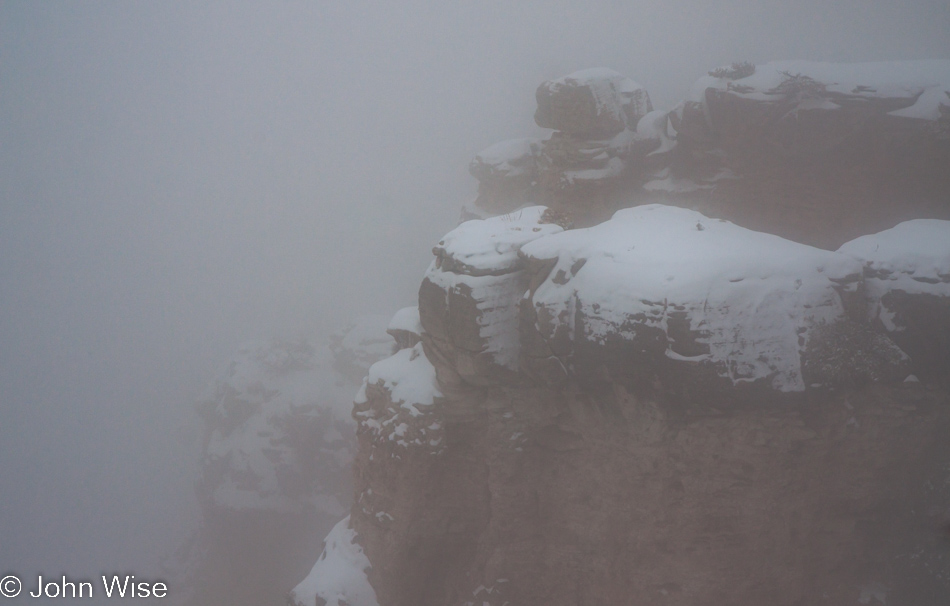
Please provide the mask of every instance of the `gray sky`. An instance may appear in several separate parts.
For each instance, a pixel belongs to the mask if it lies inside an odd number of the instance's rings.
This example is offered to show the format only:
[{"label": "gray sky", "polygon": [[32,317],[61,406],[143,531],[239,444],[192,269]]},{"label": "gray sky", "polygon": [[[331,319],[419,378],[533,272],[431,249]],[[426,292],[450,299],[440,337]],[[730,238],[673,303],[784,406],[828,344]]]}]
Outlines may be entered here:
[{"label": "gray sky", "polygon": [[3,2],[0,11],[0,573],[81,575],[128,569],[143,577],[156,576],[155,557],[174,546],[196,514],[191,500],[196,432],[189,404],[241,342],[253,338],[324,334],[357,313],[388,313],[413,301],[433,243],[451,226],[477,186],[466,172],[471,155],[499,139],[543,134],[533,123],[534,91],[540,81],[586,67],[609,65],[645,85],[659,108],[672,106],[707,69],[737,60],[804,59],[838,61],[950,58],[950,4],[943,0],[658,1],[378,2]]}]

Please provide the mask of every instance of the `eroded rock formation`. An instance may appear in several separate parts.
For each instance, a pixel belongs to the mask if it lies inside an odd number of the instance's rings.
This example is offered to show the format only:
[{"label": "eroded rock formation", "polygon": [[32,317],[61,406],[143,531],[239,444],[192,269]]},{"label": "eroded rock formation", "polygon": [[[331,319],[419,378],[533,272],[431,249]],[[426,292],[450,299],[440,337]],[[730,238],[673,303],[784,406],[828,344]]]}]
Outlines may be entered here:
[{"label": "eroded rock formation", "polygon": [[[949,105],[950,62],[853,66],[793,63],[723,67],[697,83],[691,98],[670,112],[653,112],[643,88],[610,70],[588,70],[540,86],[538,124],[558,129],[549,140],[508,143],[481,153],[471,165],[482,186],[465,222],[441,239],[421,284],[418,310],[402,310],[393,321],[399,352],[371,367],[354,407],[359,445],[354,464],[355,496],[349,519],[328,538],[324,555],[291,598],[299,606],[671,605],[940,604],[950,602],[950,358],[950,220],[949,144],[943,125]],[[332,581],[343,561],[351,585]],[[862,176],[872,161],[872,186]]]}]

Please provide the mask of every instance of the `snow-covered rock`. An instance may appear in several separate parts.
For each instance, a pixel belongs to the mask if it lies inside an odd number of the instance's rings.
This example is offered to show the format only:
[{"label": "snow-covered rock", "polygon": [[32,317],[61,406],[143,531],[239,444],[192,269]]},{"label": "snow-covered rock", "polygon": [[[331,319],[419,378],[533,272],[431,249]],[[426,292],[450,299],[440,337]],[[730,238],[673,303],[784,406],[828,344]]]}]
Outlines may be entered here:
[{"label": "snow-covered rock", "polygon": [[518,249],[526,243],[546,235],[562,231],[560,225],[544,222],[545,207],[529,207],[510,214],[483,220],[467,221],[446,235],[433,250],[436,258],[427,271],[420,289],[419,309],[426,347],[440,371],[454,373],[466,381],[477,384],[494,383],[517,371],[519,346],[517,336],[518,304],[528,286]]},{"label": "snow-covered rock", "polygon": [[[905,271],[885,275],[864,256],[832,251],[848,240],[918,216],[949,218],[950,162],[944,104],[936,121],[899,115],[929,94],[886,91],[887,78],[821,80],[812,68],[786,64],[778,81],[749,86],[756,66],[740,63],[707,80],[699,95],[675,107],[593,133],[559,126],[537,156],[538,182],[521,198],[500,191],[490,200],[482,183],[469,215],[488,219],[466,223],[439,244],[420,291],[421,354],[416,343],[375,368],[356,405],[360,448],[354,463],[356,488],[351,520],[373,568],[369,576],[381,604],[469,606],[615,604],[636,596],[649,603],[836,604],[883,601],[913,604],[950,603],[950,574],[945,553],[950,419],[946,386],[911,375],[907,355],[894,343],[912,330],[883,331],[873,281],[942,288],[945,271],[923,272],[918,259]],[[507,228],[527,198],[548,208],[539,215],[569,230],[544,233]],[[937,321],[948,309],[942,296],[916,293],[907,300],[939,302],[920,322],[937,334],[950,335]],[[420,396],[396,396],[402,385],[432,385],[432,406],[412,404]],[[578,123],[596,118],[591,92],[577,95]],[[895,327],[906,315],[892,304],[901,289],[878,297]],[[427,450],[415,432],[423,427],[444,438],[438,451]],[[918,240],[946,243],[950,238],[916,233]],[[411,312],[400,313],[393,325],[411,325]],[[679,206],[638,206],[661,200]],[[946,376],[950,360],[934,372]]]},{"label": "snow-covered rock", "polygon": [[435,369],[426,357],[422,344],[418,343],[409,348],[402,349],[391,356],[374,364],[355,398],[352,416],[358,422],[358,435],[369,435],[373,441],[385,446],[390,453],[394,447],[417,448],[436,453],[442,450],[442,418],[434,404],[442,395],[437,383]]},{"label": "snow-covered rock", "polygon": [[[654,376],[684,385],[693,374],[707,387],[717,382],[733,386],[744,383],[764,384],[780,392],[803,391],[807,383],[802,363],[815,332],[848,320],[843,298],[853,298],[861,281],[861,265],[855,259],[749,230],[684,209],[659,205],[649,205],[618,211],[610,221],[594,227],[551,235],[521,247],[532,271],[532,290],[523,303],[522,368],[549,381],[570,376],[593,376],[600,367],[636,378],[640,384],[650,384]],[[884,365],[902,363],[904,356],[894,346],[871,339],[868,346],[883,348]]]},{"label": "snow-covered rock", "polygon": [[[666,133],[659,149],[678,150],[673,154],[653,154],[646,158],[663,166],[649,166],[648,191],[664,196],[665,202],[691,208],[755,229],[824,248],[835,249],[852,238],[889,228],[902,220],[919,217],[950,219],[950,206],[945,193],[950,182],[950,74],[950,60],[861,63],[835,63],[784,61],[755,65],[743,63],[714,70],[694,83],[687,98],[666,115],[640,122],[644,135]],[[666,169],[668,178],[657,173]]]},{"label": "snow-covered rock", "polygon": [[601,67],[582,70],[541,84],[536,91],[538,106],[535,116],[536,123],[543,128],[550,128],[587,138],[612,136],[628,128],[635,129],[639,119],[653,109],[647,91],[641,85],[613,70]]},{"label": "snow-covered rock", "polygon": [[422,328],[420,320],[418,306],[413,306],[399,309],[390,321],[387,327],[387,332],[396,342],[396,348],[401,349],[410,348],[421,340]]},{"label": "snow-covered rock", "polygon": [[748,100],[771,102],[786,101],[795,102],[798,110],[817,109],[834,110],[853,107],[875,108],[896,117],[935,121],[942,117],[941,106],[950,107],[950,60],[920,60],[915,61],[853,63],[833,63],[806,61],[778,61],[755,66],[753,73],[739,78],[707,76],[697,81],[690,91],[690,100],[702,102],[706,100],[709,90],[726,91]]},{"label": "snow-covered rock", "polygon": [[921,219],[904,222],[883,232],[858,238],[843,245],[838,251],[863,263],[869,318],[882,328],[913,358],[921,376],[946,380],[950,361],[950,221]]},{"label": "snow-covered rock", "polygon": [[356,533],[349,525],[351,517],[347,516],[332,529],[324,541],[324,550],[308,576],[291,591],[288,601],[291,606],[313,606],[319,604],[326,606],[378,606],[377,596],[367,577],[367,573],[371,566],[359,543],[359,539]]},{"label": "snow-covered rock", "polygon": [[641,140],[634,131],[626,130],[606,140],[593,140],[580,138],[565,132],[555,132],[544,143],[543,151],[538,160],[538,174],[541,185],[549,191],[557,191],[588,190],[592,187],[601,187],[606,184],[614,182],[623,175],[628,166],[628,158],[639,143],[651,148],[656,146],[649,140]]}]

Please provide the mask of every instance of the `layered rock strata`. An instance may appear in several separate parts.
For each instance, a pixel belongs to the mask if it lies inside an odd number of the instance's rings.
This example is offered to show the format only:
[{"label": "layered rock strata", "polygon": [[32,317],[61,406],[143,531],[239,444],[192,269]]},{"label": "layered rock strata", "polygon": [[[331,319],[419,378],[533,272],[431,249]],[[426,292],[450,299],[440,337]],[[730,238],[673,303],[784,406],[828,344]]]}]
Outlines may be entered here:
[{"label": "layered rock strata", "polygon": [[[732,605],[885,604],[935,605],[950,602],[950,405],[947,317],[950,313],[950,231],[945,132],[948,62],[838,66],[797,63],[721,67],[696,85],[690,99],[671,111],[651,111],[645,93],[626,106],[624,92],[641,90],[614,72],[590,70],[541,85],[537,122],[558,130],[549,140],[507,144],[479,156],[471,166],[483,186],[467,221],[441,239],[420,288],[418,310],[401,310],[391,324],[400,351],[373,366],[353,408],[360,442],[354,466],[356,500],[346,523],[348,560],[329,538],[324,560],[356,562],[346,572],[353,586],[335,586],[320,563],[295,593],[295,606],[486,606],[606,604]],[[518,195],[485,198],[486,183],[510,176]],[[887,183],[880,192],[856,177],[870,159],[874,184]],[[563,177],[586,170],[590,180]]]},{"label": "layered rock strata", "polygon": [[[420,290],[421,314],[419,341],[373,367],[354,409],[361,445],[356,461],[357,499],[349,523],[368,563],[362,570],[380,604],[742,604],[861,603],[869,595],[894,603],[937,604],[949,596],[946,524],[950,523],[950,446],[942,436],[950,427],[950,395],[936,384],[914,381],[915,362],[869,319],[876,314],[873,263],[861,251],[882,252],[895,237],[884,232],[877,247],[860,240],[833,253],[757,233],[680,208],[655,205],[619,211],[613,219],[595,228],[543,233],[545,212],[529,208],[516,223],[504,217],[466,223],[440,241],[435,261]],[[524,291],[518,295],[499,282],[493,305],[482,311],[469,301],[451,328],[480,336],[485,315],[511,330],[506,340],[493,343],[490,330],[478,342],[489,360],[505,348],[515,367],[486,362],[474,373],[466,355],[445,355],[454,345],[428,336],[428,324],[444,327],[452,281],[431,282],[431,271],[461,267],[511,267],[516,257]],[[901,268],[906,275],[942,275],[950,265],[950,255],[927,257],[927,247],[903,237],[899,256],[919,263]],[[950,240],[950,222],[934,221],[908,227],[936,231]],[[308,586],[324,577],[316,567]]]},{"label": "layered rock strata", "polygon": [[[548,139],[531,142],[530,149],[488,148],[495,165],[518,163],[523,176],[516,195],[506,196],[505,177],[478,168],[483,164],[476,158],[471,172],[480,182],[479,198],[462,213],[465,218],[486,217],[529,204],[544,204],[564,216],[563,224],[589,226],[607,219],[620,207],[650,201],[683,206],[751,228],[831,250],[856,237],[890,228],[899,222],[919,218],[950,218],[950,62],[936,61],[848,64],[789,61],[755,65],[747,63],[716,69],[693,85],[688,98],[671,110],[652,111],[646,91],[609,69],[586,70],[539,86],[537,124],[554,130]],[[637,90],[637,102],[624,105],[622,95],[606,92]]]}]

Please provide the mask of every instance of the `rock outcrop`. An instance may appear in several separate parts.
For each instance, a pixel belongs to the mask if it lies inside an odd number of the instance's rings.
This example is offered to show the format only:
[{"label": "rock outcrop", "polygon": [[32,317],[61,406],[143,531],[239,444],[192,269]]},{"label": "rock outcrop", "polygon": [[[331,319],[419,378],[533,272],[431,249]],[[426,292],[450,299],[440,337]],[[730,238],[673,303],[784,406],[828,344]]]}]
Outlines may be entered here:
[{"label": "rock outcrop", "polygon": [[486,221],[467,221],[445,236],[433,250],[436,258],[430,266],[420,288],[419,309],[423,338],[430,357],[446,360],[445,368],[452,368],[457,377],[441,376],[442,383],[452,385],[462,380],[472,384],[494,384],[503,374],[513,378],[518,369],[519,341],[517,337],[520,301],[529,285],[524,259],[519,255],[520,246],[545,235],[562,231],[561,227],[544,219],[545,207],[530,207]]},{"label": "rock outcrop", "polygon": [[[355,500],[348,517],[328,539],[324,558],[294,593],[294,606],[469,606],[613,604],[723,605],[882,604],[938,605],[950,602],[950,353],[950,189],[945,132],[950,62],[843,66],[797,63],[721,67],[699,82],[688,100],[670,112],[653,111],[643,89],[611,70],[590,70],[541,85],[537,122],[557,130],[548,141],[508,143],[472,162],[481,191],[466,221],[440,240],[419,291],[419,308],[400,311],[390,324],[399,351],[372,367],[354,406],[359,446],[354,462]],[[351,584],[332,583],[339,562],[350,562],[342,574]],[[877,173],[868,178],[861,167],[872,159]],[[345,530],[347,557],[336,554]]]},{"label": "rock outcrop", "polygon": [[[471,171],[480,181],[480,197],[462,213],[467,219],[509,212],[523,205],[544,205],[564,216],[565,225],[590,226],[606,220],[619,208],[646,200],[682,206],[750,228],[831,250],[858,236],[881,231],[903,221],[919,218],[949,219],[950,159],[950,61],[845,64],[787,61],[760,65],[740,64],[717,69],[694,84],[687,99],[671,110],[652,111],[646,91],[609,69],[588,70],[540,85],[537,124],[555,130],[547,140],[531,143],[532,152],[518,155],[525,175],[537,175],[520,183],[519,194],[506,197],[497,179],[480,170]],[[636,91],[636,101],[624,106],[621,90]]]},{"label": "rock outcrop", "polygon": [[[694,83],[689,98],[669,114],[669,129],[676,133],[677,150],[673,151],[667,174],[647,183],[646,188],[667,192],[706,213],[801,242],[832,249],[858,236],[882,231],[902,221],[918,218],[950,218],[950,170],[950,61],[844,64],[786,61],[753,66],[751,71],[720,69]],[[674,191],[690,184],[696,187],[691,193]]]},{"label": "rock outcrop", "polygon": [[[475,202],[463,208],[463,218],[477,218],[506,213],[527,205],[542,203],[548,206],[567,223],[590,224],[607,218],[618,206],[616,196],[638,180],[644,168],[636,159],[658,146],[651,138],[640,136],[637,131],[638,122],[653,109],[647,90],[632,80],[610,69],[595,67],[540,84],[536,93],[538,104],[535,120],[540,127],[555,129],[550,137],[543,141],[528,139],[506,141],[489,147],[477,155],[470,165],[470,173],[479,180],[479,195]],[[582,204],[587,212],[579,214],[566,210]]]},{"label": "rock outcrop", "polygon": [[844,245],[840,251],[862,262],[869,319],[917,361],[917,372],[928,381],[950,383],[950,265],[950,221],[916,220],[900,224],[879,234],[859,238]]},{"label": "rock outcrop", "polygon": [[[861,330],[847,327],[864,321],[864,317],[849,318],[848,311],[862,287],[861,264],[855,259],[741,228],[722,220],[711,220],[697,212],[663,205],[648,205],[618,211],[612,219],[594,227],[569,231],[524,245],[521,252],[528,262],[531,286],[522,303],[521,341],[532,345],[522,349],[521,369],[549,387],[577,380],[588,389],[615,384],[642,393],[658,388],[669,396],[710,401],[721,393],[728,399],[738,398],[736,388],[763,396],[760,387],[785,393],[861,380],[861,372],[871,379],[902,380],[908,373],[905,354],[883,335],[858,347],[831,372],[819,372],[815,359],[824,355],[817,335]],[[869,366],[856,360],[876,360]]]}]

